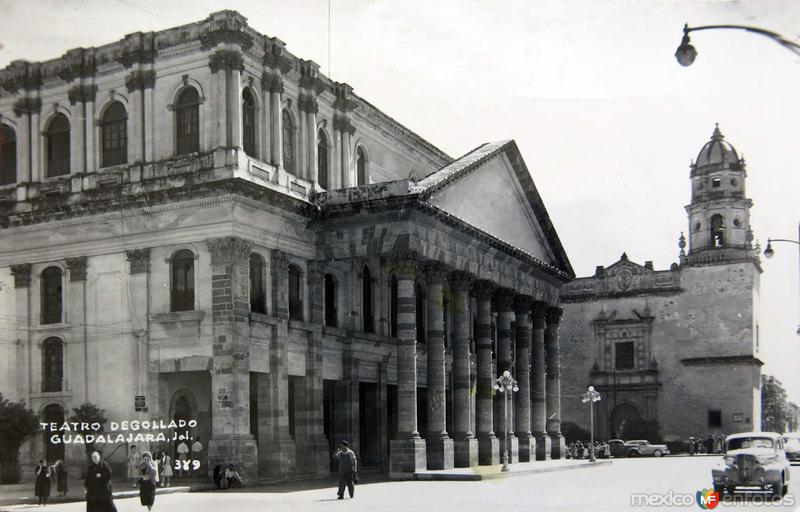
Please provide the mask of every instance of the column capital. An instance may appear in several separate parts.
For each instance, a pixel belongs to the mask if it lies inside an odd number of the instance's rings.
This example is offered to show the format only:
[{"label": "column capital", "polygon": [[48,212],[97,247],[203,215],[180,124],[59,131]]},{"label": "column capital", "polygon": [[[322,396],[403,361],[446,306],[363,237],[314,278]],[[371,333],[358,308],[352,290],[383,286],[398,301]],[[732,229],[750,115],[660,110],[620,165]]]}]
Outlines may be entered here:
[{"label": "column capital", "polygon": [[514,310],[516,315],[518,316],[530,313],[531,309],[533,305],[533,298],[528,295],[517,295],[514,300]]},{"label": "column capital", "polygon": [[559,307],[548,307],[546,311],[546,319],[548,325],[557,326],[560,322],[561,318],[563,314],[563,308]]},{"label": "column capital", "polygon": [[297,107],[299,111],[313,114],[317,114],[319,109],[317,99],[313,95],[301,93],[297,100]]},{"label": "column capital", "polygon": [[142,90],[155,87],[156,73],[154,70],[135,70],[126,76],[125,82],[128,92],[131,93],[137,90]]},{"label": "column capital", "polygon": [[437,261],[427,261],[422,264],[422,270],[425,274],[426,282],[430,284],[443,284],[447,278],[447,269],[444,263]]},{"label": "column capital", "polygon": [[538,301],[533,302],[532,317],[532,325],[534,329],[545,329],[545,323],[547,307],[546,303]]},{"label": "column capital", "polygon": [[307,282],[310,284],[320,284],[324,277],[324,272],[326,267],[325,262],[317,260],[307,260]]},{"label": "column capital", "polygon": [[416,251],[408,250],[399,250],[391,253],[386,259],[386,263],[387,269],[395,274],[398,279],[414,280],[420,271],[422,262],[419,257]]},{"label": "column capital", "polygon": [[71,105],[79,103],[95,102],[96,96],[99,87],[95,85],[76,85],[68,90],[68,98]]},{"label": "column capital", "polygon": [[127,259],[130,264],[130,274],[149,273],[150,248],[145,248],[143,249],[136,249],[127,251]]},{"label": "column capital", "polygon": [[67,258],[66,260],[66,264],[70,274],[70,282],[85,281],[87,276],[87,256],[79,256],[81,257]]},{"label": "column capital", "polygon": [[499,288],[495,291],[494,298],[493,296],[496,309],[500,312],[510,312],[512,308],[516,294],[515,294],[514,290],[507,288]]},{"label": "column capital", "polygon": [[490,281],[486,280],[478,280],[473,284],[473,288],[475,292],[476,297],[480,300],[490,300],[496,288],[494,284]]},{"label": "column capital", "polygon": [[221,70],[233,70],[244,71],[244,66],[243,57],[241,52],[236,50],[218,50],[209,57],[209,66],[212,74],[214,74]]},{"label": "column capital", "polygon": [[236,237],[223,237],[219,238],[209,239],[206,241],[211,257],[211,261],[213,265],[219,265],[239,263],[247,260],[253,247],[252,242]]},{"label": "column capital", "polygon": [[280,274],[286,274],[288,271],[289,263],[289,259],[283,251],[276,249],[272,250],[271,266]]},{"label": "column capital", "polygon": [[472,275],[466,272],[462,271],[455,271],[450,273],[448,277],[448,281],[452,290],[463,292],[468,292],[472,285],[474,279]]},{"label": "column capital", "polygon": [[24,114],[28,113],[32,114],[34,113],[38,114],[41,110],[42,102],[40,97],[26,97],[20,98],[13,103],[12,110],[17,117],[21,117]]},{"label": "column capital", "polygon": [[261,82],[262,89],[268,91],[272,93],[284,93],[284,83],[283,79],[279,74],[275,73],[264,73],[262,77]]},{"label": "column capital", "polygon": [[27,288],[30,286],[31,274],[32,265],[27,263],[23,264],[13,265],[9,266],[14,277],[14,283],[15,288]]},{"label": "column capital", "polygon": [[335,113],[333,119],[333,125],[334,131],[338,131],[352,135],[354,134],[355,128],[352,123],[348,116]]}]

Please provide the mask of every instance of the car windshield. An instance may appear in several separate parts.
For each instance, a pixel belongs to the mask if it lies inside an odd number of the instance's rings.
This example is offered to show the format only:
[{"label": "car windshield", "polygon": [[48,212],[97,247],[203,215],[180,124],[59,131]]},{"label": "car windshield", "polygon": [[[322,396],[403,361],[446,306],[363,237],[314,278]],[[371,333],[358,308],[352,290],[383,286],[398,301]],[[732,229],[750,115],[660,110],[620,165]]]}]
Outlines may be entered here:
[{"label": "car windshield", "polygon": [[727,446],[728,450],[732,450],[750,448],[774,448],[774,442],[771,438],[759,437],[747,437],[745,438],[737,438],[728,440]]},{"label": "car windshield", "polygon": [[786,446],[796,446],[800,445],[800,438],[792,437],[784,437],[784,441]]}]

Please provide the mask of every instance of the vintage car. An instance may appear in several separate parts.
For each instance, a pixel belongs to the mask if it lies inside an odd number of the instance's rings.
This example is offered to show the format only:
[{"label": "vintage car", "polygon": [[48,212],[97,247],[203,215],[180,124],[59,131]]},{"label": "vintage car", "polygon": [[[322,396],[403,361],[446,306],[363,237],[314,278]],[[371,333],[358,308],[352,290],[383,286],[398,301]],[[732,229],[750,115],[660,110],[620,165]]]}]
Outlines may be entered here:
[{"label": "vintage car", "polygon": [[670,454],[668,447],[664,444],[652,444],[646,440],[632,440],[625,443],[635,451],[629,451],[629,456],[652,456],[659,457]]},{"label": "vintage car", "polygon": [[727,493],[732,495],[737,489],[763,490],[770,491],[775,496],[782,496],[786,494],[790,478],[790,464],[785,454],[783,438],[780,434],[768,432],[750,432],[728,436],[726,440],[726,453],[722,462],[712,470],[714,489],[722,495]]},{"label": "vintage car", "polygon": [[790,462],[800,462],[800,433],[796,432],[791,433],[785,433],[783,436],[784,448],[786,455]]}]

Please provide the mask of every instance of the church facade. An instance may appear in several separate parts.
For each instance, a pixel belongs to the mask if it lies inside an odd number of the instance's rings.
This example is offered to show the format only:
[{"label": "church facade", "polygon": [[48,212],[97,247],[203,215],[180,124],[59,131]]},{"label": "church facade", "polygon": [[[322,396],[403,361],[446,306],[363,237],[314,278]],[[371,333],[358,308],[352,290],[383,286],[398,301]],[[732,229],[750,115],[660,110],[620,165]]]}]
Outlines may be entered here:
[{"label": "church facade", "polygon": [[685,440],[692,436],[760,430],[761,420],[759,340],[759,277],[762,272],[749,221],[751,202],[745,193],[746,164],[717,128],[690,167],[691,202],[686,208],[689,223],[688,250],[686,237],[681,233],[679,262],[664,270],[654,270],[652,262],[637,264],[625,256],[609,267],[598,266],[594,275],[576,279],[561,289],[564,312],[562,363],[564,378],[563,418],[589,430],[589,409],[579,398],[591,384],[603,395],[596,405],[596,435],[604,439],[620,437],[627,440],[626,426],[639,419],[658,421],[665,441]]},{"label": "church facade", "polygon": [[[90,401],[106,411],[106,432],[125,421],[193,422],[184,433],[203,442],[203,469],[234,462],[246,478],[283,478],[328,474],[334,445],[348,439],[363,463],[393,473],[497,463],[507,442],[513,461],[563,457],[564,439],[560,432],[560,288],[575,276],[549,216],[514,141],[489,142],[454,160],[355,94],[350,86],[326,78],[315,63],[292,55],[279,39],[258,33],[235,11],[221,11],[200,22],[159,32],[136,33],[102,47],[72,49],[60,58],[43,62],[14,61],[0,72],[0,303],[3,356],[0,360],[0,393],[13,400],[24,400],[48,426],[22,450],[25,471],[40,457],[64,458],[73,470],[84,464],[83,446],[64,443],[67,434],[48,425],[62,425],[79,405]],[[507,369],[519,382],[507,430],[494,380]],[[122,468],[128,447],[126,442],[101,446],[109,462]],[[133,441],[143,449],[175,451],[170,428],[166,442]]]}]

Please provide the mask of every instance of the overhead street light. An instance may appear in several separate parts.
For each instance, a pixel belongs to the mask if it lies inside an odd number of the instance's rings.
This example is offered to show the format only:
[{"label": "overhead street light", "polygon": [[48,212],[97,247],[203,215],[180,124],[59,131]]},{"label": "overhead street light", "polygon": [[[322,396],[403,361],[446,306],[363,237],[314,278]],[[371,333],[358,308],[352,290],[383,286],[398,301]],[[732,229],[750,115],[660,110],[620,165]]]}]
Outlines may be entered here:
[{"label": "overhead street light", "polygon": [[505,437],[503,457],[502,461],[503,465],[501,471],[504,472],[509,472],[509,430],[508,407],[511,400],[512,392],[517,392],[519,389],[516,381],[508,370],[505,370],[500,377],[497,378],[494,387],[499,393],[505,393],[504,398],[504,439]]},{"label": "overhead street light", "polygon": [[683,29],[683,36],[680,44],[675,53],[676,60],[683,66],[690,66],[694,61],[698,53],[692,45],[689,37],[689,33],[694,31],[714,29],[732,29],[745,31],[762,35],[771,39],[800,57],[800,44],[795,43],[774,32],[759,28],[750,26],[738,25],[713,25],[694,27],[690,27],[686,23]]},{"label": "overhead street light", "polygon": [[589,386],[587,392],[582,395],[582,403],[589,403],[590,409],[590,462],[595,462],[594,439],[594,422],[593,417],[594,403],[602,399],[600,393],[595,390],[594,386]]},{"label": "overhead street light", "polygon": [[[772,243],[775,242],[792,243],[798,245],[798,250],[799,268],[800,266],[800,224],[798,224],[798,240],[787,239],[777,238],[768,238],[766,247],[764,251],[764,255],[768,260],[774,256],[775,252],[772,247]],[[800,336],[800,322],[796,333]],[[800,267],[798,273],[798,279],[800,280]],[[798,284],[798,291],[800,294],[800,282]]]}]

